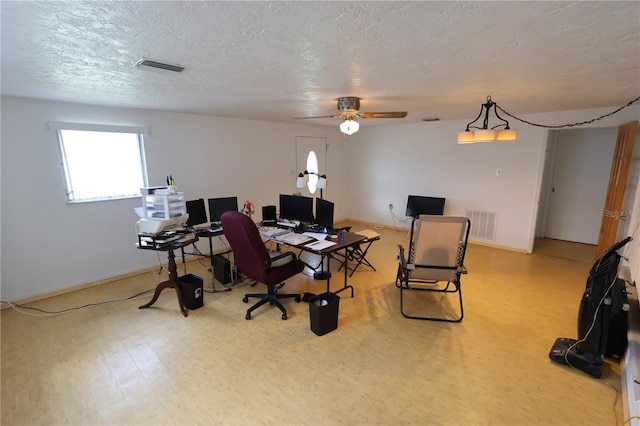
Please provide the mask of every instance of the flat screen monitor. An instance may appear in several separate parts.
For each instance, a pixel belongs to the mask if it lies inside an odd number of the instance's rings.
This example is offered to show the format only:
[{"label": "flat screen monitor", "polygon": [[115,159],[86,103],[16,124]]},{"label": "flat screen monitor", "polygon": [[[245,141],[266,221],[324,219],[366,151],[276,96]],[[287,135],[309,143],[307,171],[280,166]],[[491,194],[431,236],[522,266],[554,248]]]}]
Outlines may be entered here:
[{"label": "flat screen monitor", "polygon": [[238,202],[237,197],[233,196],[234,197],[226,197],[214,198],[208,199],[209,211],[210,222],[220,222],[221,215],[225,212],[230,211],[238,211]]},{"label": "flat screen monitor", "polygon": [[334,211],[334,203],[320,198],[316,198],[315,222],[319,224],[328,229],[333,229]]},{"label": "flat screen monitor", "polygon": [[207,222],[207,218],[204,200],[205,199],[201,199],[186,201],[186,209],[188,216],[186,224],[188,226],[192,226],[205,223]]},{"label": "flat screen monitor", "polygon": [[427,215],[444,215],[445,198],[410,195],[408,197],[406,211],[405,215],[409,217],[417,217],[422,214]]},{"label": "flat screen monitor", "polygon": [[279,210],[280,208],[279,216],[281,219],[296,220],[305,223],[314,223],[313,210],[313,198],[304,196],[280,194],[279,199]]}]

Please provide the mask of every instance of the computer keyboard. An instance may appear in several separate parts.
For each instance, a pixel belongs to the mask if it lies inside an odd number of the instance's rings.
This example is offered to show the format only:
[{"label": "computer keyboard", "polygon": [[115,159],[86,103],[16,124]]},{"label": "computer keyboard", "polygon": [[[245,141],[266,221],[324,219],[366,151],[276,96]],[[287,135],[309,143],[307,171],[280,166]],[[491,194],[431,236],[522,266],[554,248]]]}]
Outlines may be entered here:
[{"label": "computer keyboard", "polygon": [[273,238],[284,234],[289,233],[292,231],[290,229],[286,229],[275,227],[261,227],[260,230],[260,234],[265,237],[269,238]]},{"label": "computer keyboard", "polygon": [[290,231],[287,233],[281,234],[273,238],[275,241],[280,242],[291,245],[301,245],[314,239],[308,235],[298,234]]},{"label": "computer keyboard", "polygon": [[218,222],[208,222],[204,223],[193,225],[193,229],[197,231],[216,231],[220,229],[221,229],[221,224]]},{"label": "computer keyboard", "polygon": [[277,220],[277,225],[282,227],[293,228],[300,225],[300,222],[298,221],[279,220],[278,222]]},{"label": "computer keyboard", "polygon": [[259,228],[260,235],[264,238],[291,245],[301,245],[314,239],[307,235],[299,234],[294,232],[288,228],[286,229],[274,227],[263,227],[265,226]]}]

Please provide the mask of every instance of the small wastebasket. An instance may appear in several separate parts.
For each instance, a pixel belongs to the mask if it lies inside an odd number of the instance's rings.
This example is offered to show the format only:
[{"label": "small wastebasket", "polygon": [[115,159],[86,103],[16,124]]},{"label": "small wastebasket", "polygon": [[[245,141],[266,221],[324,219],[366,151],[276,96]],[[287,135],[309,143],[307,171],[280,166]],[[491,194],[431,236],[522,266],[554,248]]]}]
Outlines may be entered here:
[{"label": "small wastebasket", "polygon": [[188,310],[194,310],[203,306],[203,279],[196,275],[192,274],[188,274],[178,278],[184,305]]},{"label": "small wastebasket", "polygon": [[334,293],[328,292],[313,297],[309,299],[310,325],[311,330],[317,335],[321,336],[336,329],[338,324],[339,304],[340,297]]}]

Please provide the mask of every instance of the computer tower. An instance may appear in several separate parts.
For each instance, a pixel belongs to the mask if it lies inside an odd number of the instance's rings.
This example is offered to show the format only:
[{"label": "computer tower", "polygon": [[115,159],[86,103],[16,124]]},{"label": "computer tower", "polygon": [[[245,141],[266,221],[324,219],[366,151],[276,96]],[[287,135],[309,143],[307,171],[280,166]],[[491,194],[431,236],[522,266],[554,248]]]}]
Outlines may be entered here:
[{"label": "computer tower", "polygon": [[231,265],[229,260],[223,256],[219,255],[213,257],[214,276],[217,281],[224,285],[232,285],[232,280]]}]

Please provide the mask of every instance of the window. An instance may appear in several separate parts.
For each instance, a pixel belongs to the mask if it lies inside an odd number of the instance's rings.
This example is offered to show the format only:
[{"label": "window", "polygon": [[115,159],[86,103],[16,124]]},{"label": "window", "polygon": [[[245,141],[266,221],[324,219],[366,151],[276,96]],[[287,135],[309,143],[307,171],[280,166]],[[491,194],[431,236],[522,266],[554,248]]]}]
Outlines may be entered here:
[{"label": "window", "polygon": [[57,130],[61,160],[65,181],[65,191],[67,202],[72,203],[128,198],[140,196],[140,188],[148,185],[144,148],[143,135],[149,133],[146,128],[115,126],[104,126],[68,123],[49,123],[50,128]]}]

